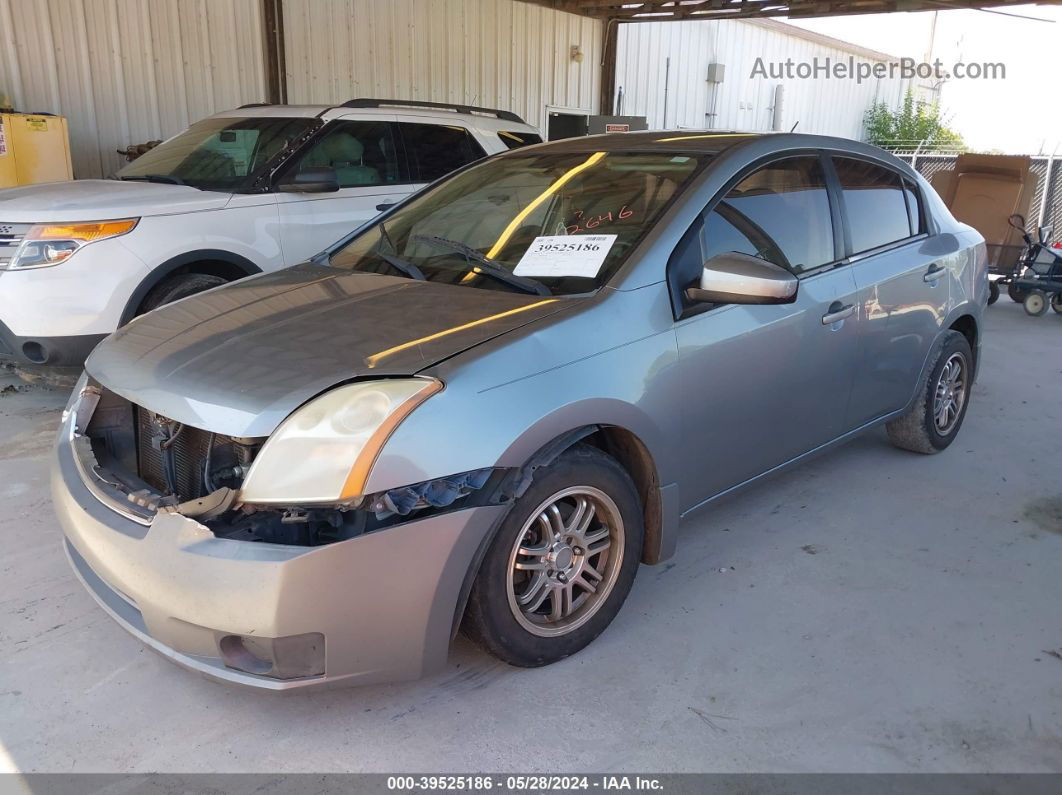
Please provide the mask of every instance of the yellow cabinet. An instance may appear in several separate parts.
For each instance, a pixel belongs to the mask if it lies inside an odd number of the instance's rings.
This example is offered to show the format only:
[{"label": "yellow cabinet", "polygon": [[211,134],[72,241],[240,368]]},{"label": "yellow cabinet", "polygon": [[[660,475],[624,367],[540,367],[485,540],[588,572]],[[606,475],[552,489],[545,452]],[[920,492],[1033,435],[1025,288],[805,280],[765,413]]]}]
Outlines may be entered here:
[{"label": "yellow cabinet", "polygon": [[66,118],[57,116],[8,113],[0,114],[0,189],[21,185],[68,180],[73,179]]}]

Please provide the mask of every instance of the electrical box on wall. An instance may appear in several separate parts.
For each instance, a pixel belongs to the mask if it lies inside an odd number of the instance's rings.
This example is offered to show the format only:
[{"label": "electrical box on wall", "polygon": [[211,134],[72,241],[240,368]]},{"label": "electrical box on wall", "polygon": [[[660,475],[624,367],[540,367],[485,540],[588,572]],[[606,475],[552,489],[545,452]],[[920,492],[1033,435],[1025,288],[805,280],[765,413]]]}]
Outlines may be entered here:
[{"label": "electrical box on wall", "polygon": [[35,114],[5,113],[0,115],[0,188],[5,188],[39,183],[69,180],[73,179],[66,119],[58,116]]},{"label": "electrical box on wall", "polygon": [[706,81],[710,83],[723,83],[725,72],[725,65],[721,63],[712,63],[708,65]]}]

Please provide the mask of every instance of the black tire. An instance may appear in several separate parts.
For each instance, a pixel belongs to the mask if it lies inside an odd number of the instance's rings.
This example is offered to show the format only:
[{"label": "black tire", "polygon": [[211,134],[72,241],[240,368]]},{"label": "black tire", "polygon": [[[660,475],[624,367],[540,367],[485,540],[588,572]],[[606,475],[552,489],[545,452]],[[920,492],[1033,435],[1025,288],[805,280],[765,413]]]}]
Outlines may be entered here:
[{"label": "black tire", "polygon": [[189,273],[176,275],[164,279],[148,292],[137,313],[138,315],[143,314],[166,304],[227,283],[229,280],[219,276],[206,274]]},{"label": "black tire", "polygon": [[[530,487],[512,506],[487,550],[471,591],[462,627],[466,635],[492,655],[510,664],[523,667],[537,667],[553,663],[578,652],[590,643],[608,626],[620,609],[631,587],[639,565],[644,534],[641,504],[632,478],[615,459],[588,445],[579,444],[561,454],[554,462],[538,470]],[[539,510],[557,495],[576,487],[589,489],[607,495],[622,522],[622,544],[614,543],[615,530],[610,531],[610,555],[613,547],[623,550],[621,557],[605,567],[609,573],[598,583],[610,581],[611,586],[596,603],[588,599],[572,615],[573,621],[578,618],[578,610],[586,610],[584,621],[549,637],[535,634],[524,626],[528,619],[517,619],[518,606],[510,603],[511,564],[515,559],[518,539],[521,546],[546,542],[542,538],[530,539],[538,526],[534,522]],[[600,564],[601,558],[589,553],[585,559]],[[549,580],[550,572],[544,570],[541,575],[556,586],[557,580]],[[609,512],[603,509],[594,514],[595,519]],[[538,576],[538,572],[523,572],[528,578]]]},{"label": "black tire", "polygon": [[1044,315],[1048,309],[1048,300],[1047,295],[1043,290],[1035,289],[1028,292],[1023,302],[1023,306],[1026,313],[1031,316],[1038,317]]},{"label": "black tire", "polygon": [[[919,386],[919,397],[906,414],[887,423],[886,428],[890,440],[895,447],[923,454],[934,454],[948,447],[956,437],[961,427],[970,401],[974,369],[972,351],[966,337],[957,331],[947,331],[944,336],[936,360],[923,376]],[[962,357],[964,388],[963,398],[956,417],[942,430],[937,424],[934,412],[938,382],[945,367],[955,356]]]},{"label": "black tire", "polygon": [[1050,300],[1051,308],[1057,313],[1062,314],[1062,293],[1053,293]]},{"label": "black tire", "polygon": [[993,281],[989,281],[989,297],[987,303],[989,306],[995,304],[1000,295],[999,286]]},{"label": "black tire", "polygon": [[1023,303],[1027,292],[1019,288],[1012,283],[1008,285],[1008,295],[1014,302]]}]

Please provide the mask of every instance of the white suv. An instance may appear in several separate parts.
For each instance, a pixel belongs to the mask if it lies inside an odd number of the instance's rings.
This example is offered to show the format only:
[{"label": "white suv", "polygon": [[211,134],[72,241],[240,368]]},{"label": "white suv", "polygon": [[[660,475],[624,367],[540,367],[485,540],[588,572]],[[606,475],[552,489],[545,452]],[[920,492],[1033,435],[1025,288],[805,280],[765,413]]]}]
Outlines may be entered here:
[{"label": "white suv", "polygon": [[205,119],[139,157],[108,180],[84,180],[0,190],[0,355],[28,365],[78,366],[103,337],[138,315],[170,301],[258,272],[278,269],[305,260],[428,183],[481,157],[542,140],[537,131],[511,112],[436,103],[359,99],[336,106],[246,106]]}]

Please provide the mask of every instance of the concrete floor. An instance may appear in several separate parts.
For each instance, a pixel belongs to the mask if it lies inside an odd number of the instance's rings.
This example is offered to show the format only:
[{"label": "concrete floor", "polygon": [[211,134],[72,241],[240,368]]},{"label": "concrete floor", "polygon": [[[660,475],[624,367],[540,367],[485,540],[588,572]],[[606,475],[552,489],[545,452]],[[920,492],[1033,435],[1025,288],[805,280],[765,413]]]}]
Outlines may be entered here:
[{"label": "concrete floor", "polygon": [[613,626],[583,653],[550,668],[526,671],[505,667],[460,640],[446,671],[418,683],[291,696],[250,693],[206,681],[159,658],[115,625],[79,586],[61,553],[47,489],[46,453],[64,396],[34,387],[0,399],[0,771],[616,771],[1062,771],[1062,659],[1047,652],[1062,649],[1062,480],[1059,475],[1062,416],[1062,316],[1030,318],[1006,298],[989,310],[983,371],[959,440],[942,456],[922,457],[892,449],[880,431],[716,506],[685,528],[677,557],[663,567],[642,567],[629,600]]}]

